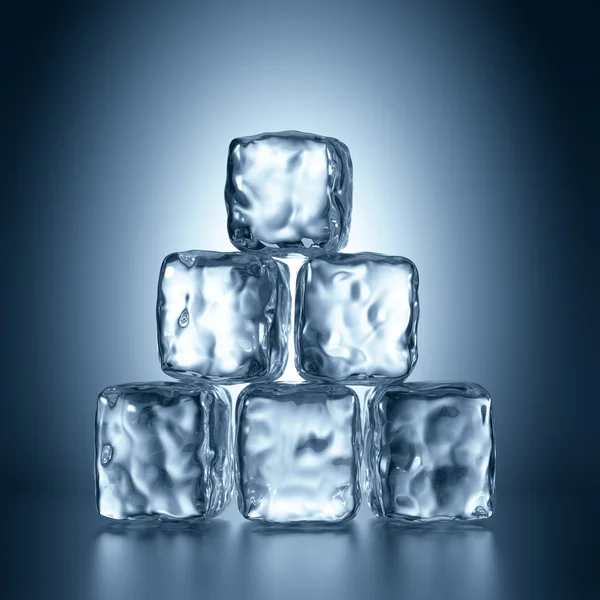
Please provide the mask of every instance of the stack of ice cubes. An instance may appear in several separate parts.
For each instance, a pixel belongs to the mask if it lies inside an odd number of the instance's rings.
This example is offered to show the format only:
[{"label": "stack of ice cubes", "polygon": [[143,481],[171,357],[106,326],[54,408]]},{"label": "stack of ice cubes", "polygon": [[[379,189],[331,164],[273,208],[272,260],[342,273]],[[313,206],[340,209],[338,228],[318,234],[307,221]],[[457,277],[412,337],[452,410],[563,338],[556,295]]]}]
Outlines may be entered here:
[{"label": "stack of ice cubes", "polygon": [[[492,516],[495,492],[495,449],[490,396],[485,389],[473,383],[404,383],[417,362],[418,271],[410,259],[373,253],[342,254],[350,229],[352,205],[352,162],[348,148],[338,139],[292,131],[234,139],[229,146],[225,192],[229,238],[239,252],[183,251],[167,255],[160,269],[157,306],[158,347],[162,370],[180,381],[130,384],[106,388],[99,396],[96,420],[96,494],[99,513],[113,519],[192,520],[213,517],[223,512],[236,486],[239,510],[245,518],[266,523],[339,523],[354,517],[360,508],[364,477],[369,505],[375,515],[406,520],[477,519]],[[293,309],[295,366],[305,383],[278,382],[286,367]],[[297,273],[295,299],[290,292],[290,271],[283,258],[300,255],[306,259]],[[364,433],[357,394],[348,385],[369,386]],[[233,420],[231,396],[223,385],[248,384],[238,396]]]}]

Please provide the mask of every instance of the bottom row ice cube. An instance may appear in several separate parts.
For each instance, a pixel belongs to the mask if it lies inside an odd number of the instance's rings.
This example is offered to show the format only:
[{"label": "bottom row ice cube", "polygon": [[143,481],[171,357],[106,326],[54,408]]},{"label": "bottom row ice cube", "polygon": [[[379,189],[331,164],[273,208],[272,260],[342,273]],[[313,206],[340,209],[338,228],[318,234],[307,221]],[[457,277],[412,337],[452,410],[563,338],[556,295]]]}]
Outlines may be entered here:
[{"label": "bottom row ice cube", "polygon": [[238,507],[243,516],[249,519],[275,523],[310,522],[338,522],[353,518],[361,504],[360,479],[360,465],[362,450],[359,403],[356,394],[348,388],[339,385],[274,383],[247,387],[239,396],[237,407],[237,434],[236,457],[238,497]]},{"label": "bottom row ice cube", "polygon": [[494,508],[495,482],[495,449],[490,395],[481,386],[469,383],[413,383],[375,389],[368,402],[367,434],[365,463],[369,504],[376,515],[409,520],[476,519],[491,516]]},{"label": "bottom row ice cube", "polygon": [[173,382],[152,383],[124,385],[106,388],[99,396],[96,418],[96,495],[98,510],[103,516],[115,519],[182,519],[191,520],[216,516],[226,507],[232,492],[232,444],[230,396],[226,390],[210,384],[186,385]]},{"label": "bottom row ice cube", "polygon": [[[224,389],[205,382],[192,385],[162,382],[108,387],[99,397],[96,426],[96,482],[98,510],[102,515],[115,519],[191,520],[218,516],[230,499],[235,471],[239,511],[248,519],[268,523],[337,523],[353,518],[361,505],[360,470],[363,448],[358,398],[351,389],[337,384],[251,384],[240,393],[237,404],[235,453],[232,442],[230,396]],[[375,515],[412,520],[473,519],[491,516],[494,504],[495,450],[490,396],[483,388],[469,383],[416,383],[374,388],[368,402],[365,454],[368,501]]]}]

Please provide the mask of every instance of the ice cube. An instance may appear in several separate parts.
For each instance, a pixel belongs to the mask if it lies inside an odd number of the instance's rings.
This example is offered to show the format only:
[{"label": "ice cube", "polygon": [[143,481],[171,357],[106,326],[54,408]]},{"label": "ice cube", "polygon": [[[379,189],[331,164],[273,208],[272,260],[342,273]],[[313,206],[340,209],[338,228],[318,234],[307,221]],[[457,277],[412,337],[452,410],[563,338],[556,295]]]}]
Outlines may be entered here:
[{"label": "ice cube", "polygon": [[231,400],[227,391],[208,383],[189,385],[173,382],[128,384],[106,388],[99,396],[96,415],[96,499],[100,515],[114,519],[193,520],[217,516],[229,502],[233,486],[233,460],[231,414]]},{"label": "ice cube", "polygon": [[296,367],[303,378],[310,380],[339,381],[350,384],[388,383],[406,377],[413,369],[417,359],[418,273],[414,264],[406,258],[365,252],[356,254],[328,254],[310,259],[300,269],[297,280],[295,331]]},{"label": "ice cube", "polygon": [[178,378],[203,377],[219,383],[241,383],[276,379],[283,371],[287,362],[287,340],[290,328],[291,304],[289,285],[289,270],[286,265],[269,257],[236,253],[223,253],[204,251],[189,251],[168,255],[163,262],[159,282],[157,312],[159,353],[163,372]]},{"label": "ice cube", "polygon": [[325,522],[338,522],[353,518],[360,507],[361,497],[359,475],[362,446],[359,405],[356,395],[352,390],[339,385],[271,383],[251,385],[242,391],[238,399],[237,417],[236,477],[239,511],[248,519],[274,523]]},{"label": "ice cube", "polygon": [[403,519],[424,521],[458,519],[465,520],[490,517],[494,509],[495,487],[495,447],[490,395],[485,389],[473,383],[438,383],[424,382],[377,388],[372,393],[368,401],[367,434],[365,449],[365,463],[369,504],[376,515]]},{"label": "ice cube", "polygon": [[274,256],[305,255],[338,251],[346,245],[350,226],[352,202],[352,163],[347,145],[334,138],[295,131],[283,131],[233,139],[229,148],[225,197],[228,216],[228,231],[232,244],[240,250],[264,251]]}]

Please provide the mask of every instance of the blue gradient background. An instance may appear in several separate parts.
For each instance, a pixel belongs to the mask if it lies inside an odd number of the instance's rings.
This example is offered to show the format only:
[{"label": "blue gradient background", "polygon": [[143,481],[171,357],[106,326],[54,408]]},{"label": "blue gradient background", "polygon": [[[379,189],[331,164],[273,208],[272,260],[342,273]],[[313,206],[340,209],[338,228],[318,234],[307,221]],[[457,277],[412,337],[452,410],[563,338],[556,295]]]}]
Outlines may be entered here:
[{"label": "blue gradient background", "polygon": [[599,298],[594,281],[598,268],[597,241],[600,139],[596,20],[574,7],[558,11],[542,4],[490,6],[474,3],[315,2],[238,2],[196,4],[116,2],[14,9],[5,22],[3,141],[3,306],[2,317],[5,408],[0,446],[0,474],[4,490],[80,492],[92,503],[93,427],[96,394],[108,384],[162,378],[157,357],[155,326],[156,283],[161,260],[169,252],[188,249],[233,250],[227,239],[223,193],[228,142],[235,136],[292,128],[339,137],[350,147],[355,168],[354,214],[348,252],[367,250],[408,256],[420,269],[422,311],[419,332],[419,361],[411,379],[468,379],[488,387],[494,400],[497,432],[499,512],[503,495],[577,493],[583,507],[597,485],[599,453],[594,448],[598,412],[591,375],[599,354],[592,334]]},{"label": "blue gradient background", "polygon": [[223,192],[228,141],[236,136],[292,128],[336,136],[349,145],[355,166],[355,206],[348,252],[369,250],[410,257],[421,274],[420,358],[412,379],[470,379],[489,387],[495,402],[499,449],[498,480],[501,490],[586,484],[586,445],[578,440],[591,437],[596,424],[573,407],[589,402],[583,387],[580,342],[583,298],[579,243],[573,227],[580,198],[570,186],[566,149],[545,86],[549,85],[509,14],[482,9],[398,8],[391,3],[305,3],[292,6],[235,2],[182,9],[107,6],[66,15],[63,22],[44,32],[20,111],[14,217],[6,263],[9,309],[5,311],[5,367],[19,387],[11,392],[10,412],[27,434],[2,436],[1,471],[12,487],[91,490],[92,432],[95,397],[104,386],[118,382],[163,378],[157,358],[154,314],[157,276],[162,258],[169,252],[190,248],[232,250],[227,237]]}]

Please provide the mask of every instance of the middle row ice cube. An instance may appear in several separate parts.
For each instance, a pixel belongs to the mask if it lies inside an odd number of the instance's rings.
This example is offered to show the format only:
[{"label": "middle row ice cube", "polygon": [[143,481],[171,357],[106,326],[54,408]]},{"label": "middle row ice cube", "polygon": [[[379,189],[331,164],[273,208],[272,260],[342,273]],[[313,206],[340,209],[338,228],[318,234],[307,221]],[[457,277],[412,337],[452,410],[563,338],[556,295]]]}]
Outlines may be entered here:
[{"label": "middle row ice cube", "polygon": [[291,299],[289,287],[289,269],[285,264],[266,257],[236,253],[221,253],[209,251],[187,251],[168,255],[163,261],[159,278],[157,312],[159,354],[163,371],[177,378],[202,377],[224,383],[239,383],[276,379],[282,374],[287,362],[287,340],[290,328]]},{"label": "middle row ice cube", "polygon": [[[189,251],[168,255],[163,262],[159,278],[157,312],[159,354],[162,368],[166,373],[178,378],[199,377],[223,383],[244,383],[276,380],[286,367],[292,305],[287,265],[270,257],[240,253],[222,253],[206,251]],[[295,311],[295,367],[306,380],[352,383],[385,383],[404,378],[412,371],[417,359],[418,273],[414,264],[406,258],[365,252],[356,254],[327,254],[307,260],[298,272]]]}]

